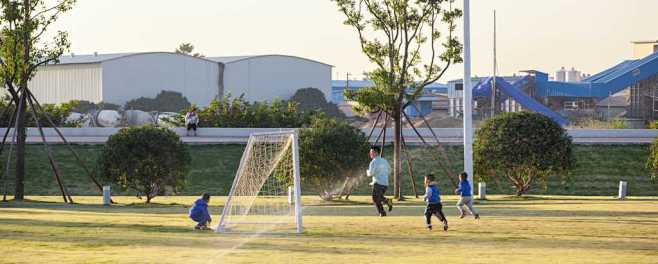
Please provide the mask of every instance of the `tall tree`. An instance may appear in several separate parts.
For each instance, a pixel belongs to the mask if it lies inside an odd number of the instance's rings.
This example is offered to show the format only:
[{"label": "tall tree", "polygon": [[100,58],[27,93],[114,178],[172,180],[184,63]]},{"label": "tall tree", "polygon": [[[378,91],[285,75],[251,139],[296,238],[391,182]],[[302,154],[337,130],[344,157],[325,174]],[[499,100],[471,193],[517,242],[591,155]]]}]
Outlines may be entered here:
[{"label": "tall tree", "polygon": [[188,55],[195,57],[199,57],[201,58],[205,57],[205,55],[198,53],[194,53],[195,46],[190,43],[183,43],[174,51],[177,53]]},{"label": "tall tree", "polygon": [[462,11],[452,7],[454,0],[330,0],[335,2],[340,10],[346,17],[345,24],[354,28],[358,34],[363,53],[376,66],[374,70],[365,74],[376,83],[374,87],[352,91],[346,91],[347,98],[358,102],[360,110],[369,112],[382,111],[387,113],[393,121],[394,131],[394,196],[402,200],[401,187],[401,140],[402,112],[405,106],[423,93],[424,87],[439,80],[451,64],[461,62],[462,45],[453,34],[456,20],[461,17]]},{"label": "tall tree", "polygon": [[67,32],[58,31],[50,41],[45,41],[45,35],[51,25],[64,13],[72,9],[77,0],[0,0],[0,8],[2,8],[2,16],[0,20],[0,77],[18,109],[15,114],[16,120],[15,125],[17,130],[15,199],[20,200],[24,199],[25,161],[25,144],[26,136],[25,131],[26,111],[30,94],[28,83],[37,71],[39,66],[58,62],[59,57],[70,48]]}]

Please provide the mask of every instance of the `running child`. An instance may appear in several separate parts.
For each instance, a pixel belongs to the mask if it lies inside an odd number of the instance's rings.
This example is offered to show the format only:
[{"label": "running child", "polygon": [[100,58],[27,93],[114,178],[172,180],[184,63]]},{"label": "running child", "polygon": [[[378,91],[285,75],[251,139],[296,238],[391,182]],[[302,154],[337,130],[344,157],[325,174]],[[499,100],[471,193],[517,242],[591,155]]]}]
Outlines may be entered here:
[{"label": "running child", "polygon": [[456,194],[460,195],[460,198],[457,204],[457,207],[460,213],[460,218],[464,218],[465,214],[463,206],[467,206],[466,210],[469,214],[473,215],[475,219],[479,219],[479,215],[473,207],[473,202],[472,191],[471,186],[468,180],[468,175],[465,171],[459,175],[460,182],[459,187],[455,191]]},{"label": "running child", "polygon": [[443,224],[444,231],[448,231],[448,223],[446,218],[442,211],[442,205],[440,197],[440,192],[437,183],[435,182],[435,178],[433,174],[429,174],[425,176],[424,181],[426,188],[426,193],[424,199],[427,204],[424,214],[426,219],[427,228],[431,231],[432,229],[432,225],[431,221],[432,215],[436,216]]}]

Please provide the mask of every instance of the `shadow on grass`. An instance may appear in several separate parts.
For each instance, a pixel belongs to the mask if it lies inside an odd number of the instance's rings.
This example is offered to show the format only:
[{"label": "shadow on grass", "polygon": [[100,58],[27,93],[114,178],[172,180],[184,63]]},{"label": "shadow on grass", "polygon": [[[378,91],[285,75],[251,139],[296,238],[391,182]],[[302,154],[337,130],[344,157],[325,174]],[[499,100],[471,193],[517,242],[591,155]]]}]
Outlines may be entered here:
[{"label": "shadow on grass", "polygon": [[[114,214],[119,213],[154,214],[186,214],[191,206],[178,203],[152,203],[148,204],[142,203],[116,204],[109,206],[90,204],[69,204],[58,202],[25,200],[20,202],[12,201],[0,203],[0,209],[8,208],[17,209],[37,209],[59,211],[84,212],[89,213]],[[212,212],[221,212],[224,206],[210,206],[209,209]],[[38,213],[32,211],[29,213]]]},{"label": "shadow on grass", "polygon": [[97,223],[83,222],[53,221],[40,220],[18,219],[0,219],[0,224],[4,224],[19,225],[31,227],[39,227],[39,226],[51,228],[80,228],[88,230],[97,229],[102,229],[106,228],[111,229],[128,229],[131,231],[135,231],[149,233],[188,233],[193,232],[191,224],[189,228],[185,227],[168,226],[158,225],[132,224],[105,223],[101,222]]}]

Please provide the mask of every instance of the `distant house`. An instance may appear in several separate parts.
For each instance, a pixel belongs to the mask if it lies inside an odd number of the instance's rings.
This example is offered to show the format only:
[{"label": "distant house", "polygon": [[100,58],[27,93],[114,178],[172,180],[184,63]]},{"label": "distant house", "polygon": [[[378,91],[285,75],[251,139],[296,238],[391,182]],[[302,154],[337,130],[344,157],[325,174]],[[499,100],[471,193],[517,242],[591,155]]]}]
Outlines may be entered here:
[{"label": "distant house", "polygon": [[[344,94],[345,89],[356,90],[363,88],[372,87],[375,85],[373,81],[369,80],[332,80],[332,95],[330,101],[337,104],[343,103],[345,101]],[[429,85],[424,88],[424,95],[441,94],[445,94],[448,90],[448,85],[438,83],[434,83]]]},{"label": "distant house", "polygon": [[627,112],[630,105],[630,91],[631,90],[627,89],[623,91],[613,95],[600,101],[596,105],[596,112],[600,119],[605,120],[610,120],[616,118],[623,117]]},{"label": "distant house", "polygon": [[[338,105],[341,110],[348,116],[354,116],[355,114],[352,109],[355,103],[345,100],[344,93],[345,89],[356,90],[375,86],[374,82],[370,80],[334,80],[332,83],[332,95],[330,101]],[[440,105],[447,104],[447,100],[441,100],[448,91],[447,85],[437,83],[433,83],[425,87],[423,91],[423,95],[418,98],[415,104],[423,115],[427,115]],[[413,107],[409,107],[404,111],[411,117],[419,117],[419,112]]]}]

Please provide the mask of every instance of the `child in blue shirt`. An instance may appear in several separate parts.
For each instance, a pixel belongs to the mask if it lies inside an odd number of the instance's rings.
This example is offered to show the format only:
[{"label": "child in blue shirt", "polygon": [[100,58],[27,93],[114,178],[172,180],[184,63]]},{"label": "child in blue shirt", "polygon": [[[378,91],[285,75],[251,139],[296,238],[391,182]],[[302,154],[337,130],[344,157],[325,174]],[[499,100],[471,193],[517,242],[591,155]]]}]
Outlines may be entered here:
[{"label": "child in blue shirt", "polygon": [[440,196],[440,192],[437,183],[435,182],[435,178],[433,174],[430,174],[425,176],[424,180],[426,188],[426,193],[424,199],[427,204],[424,214],[426,219],[427,228],[431,231],[432,229],[431,216],[434,215],[443,223],[443,227],[444,231],[448,231],[448,223],[446,218],[442,211],[442,206]]},{"label": "child in blue shirt", "polygon": [[467,178],[468,174],[464,172],[459,175],[460,181],[459,188],[455,190],[456,194],[460,195],[460,199],[457,204],[457,207],[460,213],[460,218],[464,218],[465,214],[463,206],[466,206],[469,214],[473,215],[475,219],[479,219],[479,215],[473,207],[473,203],[472,192],[471,186]]},{"label": "child in blue shirt", "polygon": [[210,198],[210,194],[204,192],[201,197],[195,201],[192,207],[189,211],[189,217],[198,224],[193,228],[196,230],[212,230],[208,226],[212,220],[208,211],[208,205]]}]

